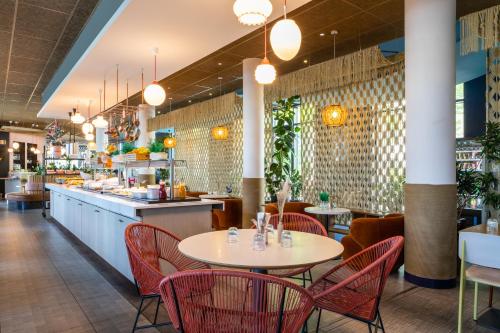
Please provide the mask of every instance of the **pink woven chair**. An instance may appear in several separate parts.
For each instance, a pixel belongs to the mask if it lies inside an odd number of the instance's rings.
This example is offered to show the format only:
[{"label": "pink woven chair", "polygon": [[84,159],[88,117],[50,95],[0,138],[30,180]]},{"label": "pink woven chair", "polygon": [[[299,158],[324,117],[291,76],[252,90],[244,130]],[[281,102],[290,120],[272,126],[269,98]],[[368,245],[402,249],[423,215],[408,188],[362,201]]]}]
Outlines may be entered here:
[{"label": "pink woven chair", "polygon": [[[298,213],[285,213],[283,215],[283,220],[284,230],[304,232],[320,235],[328,237],[327,232],[322,224],[317,220],[310,216]],[[302,286],[305,287],[306,281],[312,282],[311,268],[314,266],[305,266],[299,268],[291,269],[269,270],[269,274],[277,277],[298,279],[302,280]],[[279,222],[279,215],[277,214],[271,216],[270,222],[276,230]],[[302,275],[301,277],[297,277],[297,275]],[[308,277],[306,277],[306,273],[308,273]]]},{"label": "pink woven chair", "polygon": [[404,241],[403,236],[396,236],[382,241],[367,248],[344,261],[325,274],[307,288],[313,295],[316,307],[320,309],[316,330],[318,330],[321,317],[321,313],[323,309],[341,314],[366,323],[370,333],[373,325],[376,329],[380,328],[384,333],[385,331],[379,309],[380,299],[387,279],[403,247]]},{"label": "pink woven chair", "polygon": [[[167,325],[171,322],[157,323],[157,319],[159,307],[161,300],[159,286],[161,281],[165,276],[160,269],[160,259],[167,261],[178,271],[209,268],[208,265],[195,261],[186,257],[179,251],[177,246],[180,241],[178,237],[163,229],[150,225],[142,223],[135,223],[127,226],[125,233],[125,240],[131,269],[141,301],[138,309],[133,328],[133,332],[138,329],[142,329]],[[156,309],[154,320],[152,325],[137,326],[138,319],[143,310],[143,304],[146,299],[150,299],[157,300]]]},{"label": "pink woven chair", "polygon": [[310,294],[303,288],[291,282],[267,275],[247,272],[226,270],[200,270],[175,273],[164,278],[160,285],[161,294],[174,327],[183,332],[189,333],[250,332],[261,333],[298,332],[311,312],[314,302]]}]

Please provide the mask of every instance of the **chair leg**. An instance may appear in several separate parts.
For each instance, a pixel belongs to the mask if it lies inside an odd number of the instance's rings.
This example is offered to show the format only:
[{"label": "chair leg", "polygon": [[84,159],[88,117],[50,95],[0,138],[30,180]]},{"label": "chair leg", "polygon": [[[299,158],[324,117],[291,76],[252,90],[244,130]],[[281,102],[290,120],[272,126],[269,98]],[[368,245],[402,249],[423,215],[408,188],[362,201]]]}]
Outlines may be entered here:
[{"label": "chair leg", "polygon": [[302,287],[305,288],[306,286],[306,281],[305,272],[303,272],[302,275]]},{"label": "chair leg", "polygon": [[317,323],[316,328],[316,332],[319,332],[320,321],[321,319],[322,309],[319,309]]},{"label": "chair leg", "polygon": [[139,307],[137,311],[137,312],[133,327],[132,332],[133,333],[135,332],[137,325],[141,312],[144,300],[144,299],[141,295],[141,299]]},{"label": "chair leg", "polygon": [[462,249],[460,275],[459,299],[458,310],[458,314],[457,333],[462,333],[463,305],[464,298],[465,278],[465,241],[463,241],[462,245]]},{"label": "chair leg", "polygon": [[371,324],[372,323],[367,323],[368,327],[368,329],[369,333],[372,333]]},{"label": "chair leg", "polygon": [[381,311],[377,309],[378,318],[380,323],[380,328],[381,328],[383,333],[385,333],[385,327],[384,327],[382,318],[380,312]]},{"label": "chair leg", "polygon": [[313,282],[311,270],[308,270],[309,278],[310,283],[312,283]]},{"label": "chair leg", "polygon": [[475,321],[477,320],[477,316],[478,298],[478,282],[474,282],[474,292],[473,309],[473,320]]},{"label": "chair leg", "polygon": [[154,320],[153,324],[157,325],[157,320],[159,309],[159,308],[161,301],[161,296],[158,296],[158,300],[157,302],[156,309],[155,313]]}]

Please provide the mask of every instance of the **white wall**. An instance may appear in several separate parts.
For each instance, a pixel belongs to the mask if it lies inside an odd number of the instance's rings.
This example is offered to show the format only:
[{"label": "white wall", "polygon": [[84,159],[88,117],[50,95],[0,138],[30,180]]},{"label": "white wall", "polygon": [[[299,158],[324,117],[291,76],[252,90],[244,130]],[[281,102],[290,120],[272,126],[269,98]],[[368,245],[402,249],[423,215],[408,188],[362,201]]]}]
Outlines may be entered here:
[{"label": "white wall", "polygon": [[[36,144],[38,149],[43,152],[43,147],[45,144],[45,137],[42,133],[42,135],[29,134],[27,133],[9,132],[9,147],[12,147],[13,142]],[[9,171],[12,170],[13,160],[13,153],[9,153]],[[42,162],[42,153],[37,156],[38,163],[41,164]]]}]

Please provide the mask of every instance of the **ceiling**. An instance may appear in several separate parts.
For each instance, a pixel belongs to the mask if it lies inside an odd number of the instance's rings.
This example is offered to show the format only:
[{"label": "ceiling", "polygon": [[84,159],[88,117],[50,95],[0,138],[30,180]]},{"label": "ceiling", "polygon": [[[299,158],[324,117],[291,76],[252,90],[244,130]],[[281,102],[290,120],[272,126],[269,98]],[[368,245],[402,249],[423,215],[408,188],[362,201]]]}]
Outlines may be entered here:
[{"label": "ceiling", "polygon": [[[91,113],[96,114],[99,109],[99,88],[102,88],[104,77],[107,83],[106,108],[126,97],[126,81],[128,81],[130,94],[141,90],[141,68],[144,68],[144,76],[146,83],[153,80],[153,55],[151,50],[155,47],[159,48],[158,63],[158,78],[167,77],[257,29],[240,25],[232,10],[233,0],[185,0],[179,1],[167,0],[126,0],[120,7],[101,33],[82,56],[77,63],[42,106],[38,116],[44,118],[67,118],[67,112],[78,104],[85,107],[91,99]],[[280,16],[282,0],[272,0],[274,6],[273,19]],[[311,0],[288,0],[289,9],[295,9]],[[119,63],[118,93],[116,87],[116,67]]]},{"label": "ceiling", "polygon": [[71,47],[97,4],[98,0],[0,0],[0,124],[16,123],[26,126],[43,126],[43,121],[37,120],[36,115],[41,106],[41,93]]},{"label": "ceiling", "polygon": [[[404,36],[404,0],[314,0],[292,12],[289,16],[296,20],[302,31],[302,46],[298,55],[292,61],[284,62],[275,57],[271,50],[268,54],[269,59],[277,68],[278,76],[333,58],[333,38],[329,32],[337,29],[336,44],[336,55],[340,56],[364,48]],[[264,54],[264,29],[261,28],[226,46],[214,53],[167,77],[160,82],[171,99],[158,108],[160,114],[219,94],[219,77],[222,77],[222,92],[230,92],[242,87],[242,67],[241,62],[244,58],[255,57],[262,58]],[[466,14],[496,5],[499,0],[457,0],[457,18]],[[131,100],[135,104],[140,103],[140,93]]]}]

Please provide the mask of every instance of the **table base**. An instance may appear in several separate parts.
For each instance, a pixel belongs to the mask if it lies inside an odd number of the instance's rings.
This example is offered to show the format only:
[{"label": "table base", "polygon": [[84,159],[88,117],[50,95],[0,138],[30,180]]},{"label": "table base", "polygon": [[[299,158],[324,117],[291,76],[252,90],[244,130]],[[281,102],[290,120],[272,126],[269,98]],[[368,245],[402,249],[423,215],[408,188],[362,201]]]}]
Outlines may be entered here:
[{"label": "table base", "polygon": [[490,308],[477,319],[477,325],[483,327],[499,332],[500,332],[500,309]]}]

